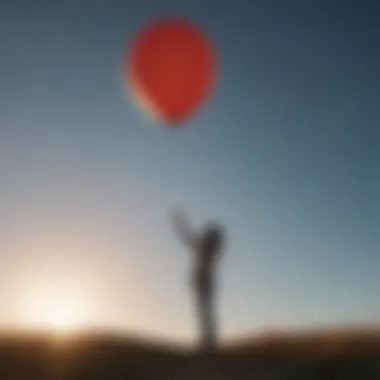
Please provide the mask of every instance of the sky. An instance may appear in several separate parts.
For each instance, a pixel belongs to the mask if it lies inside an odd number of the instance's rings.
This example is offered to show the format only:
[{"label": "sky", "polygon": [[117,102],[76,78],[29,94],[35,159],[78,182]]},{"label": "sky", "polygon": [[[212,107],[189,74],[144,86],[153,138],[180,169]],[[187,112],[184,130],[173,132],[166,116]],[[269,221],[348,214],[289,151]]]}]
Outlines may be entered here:
[{"label": "sky", "polygon": [[[380,88],[380,5],[379,1],[291,0],[220,0],[215,2],[175,0],[77,0],[53,1],[1,0],[0,13],[0,326],[18,326],[43,319],[48,308],[76,312],[85,326],[142,332],[179,339],[193,339],[197,330],[188,282],[191,258],[176,239],[169,223],[169,213],[178,206],[186,210],[195,229],[210,219],[222,222],[227,231],[228,242],[220,269],[220,295],[218,302],[221,332],[226,337],[272,329],[379,323],[380,314],[379,289],[380,251],[380,176],[377,166],[380,161]],[[177,131],[167,130],[134,107],[121,80],[121,57],[139,30],[153,18],[178,14],[196,23],[214,43],[219,56],[220,79],[214,88],[211,100]]]}]

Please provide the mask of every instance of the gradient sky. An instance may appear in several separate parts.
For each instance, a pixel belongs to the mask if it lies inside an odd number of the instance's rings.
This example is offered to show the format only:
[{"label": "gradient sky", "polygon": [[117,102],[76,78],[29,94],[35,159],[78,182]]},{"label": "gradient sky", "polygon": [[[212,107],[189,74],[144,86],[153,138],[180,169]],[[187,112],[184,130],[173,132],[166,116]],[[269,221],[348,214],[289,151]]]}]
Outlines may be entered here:
[{"label": "gradient sky", "polygon": [[[378,1],[289,0],[149,1],[73,0],[57,1],[3,0],[0,4],[0,246],[0,325],[16,323],[25,308],[38,308],[39,292],[80,298],[89,315],[87,324],[120,329],[133,329],[181,338],[192,337],[195,327],[187,286],[190,258],[176,240],[167,221],[170,209],[182,204],[197,228],[210,218],[222,221],[228,230],[228,246],[221,270],[222,288],[220,306],[222,329],[226,336],[268,328],[343,324],[362,324],[380,321],[380,221],[379,128],[380,120],[380,5]],[[120,56],[137,31],[151,18],[175,14],[187,17],[200,25],[216,44],[220,57],[221,78],[209,103],[178,132],[170,132],[156,125],[130,104],[120,79]]]}]

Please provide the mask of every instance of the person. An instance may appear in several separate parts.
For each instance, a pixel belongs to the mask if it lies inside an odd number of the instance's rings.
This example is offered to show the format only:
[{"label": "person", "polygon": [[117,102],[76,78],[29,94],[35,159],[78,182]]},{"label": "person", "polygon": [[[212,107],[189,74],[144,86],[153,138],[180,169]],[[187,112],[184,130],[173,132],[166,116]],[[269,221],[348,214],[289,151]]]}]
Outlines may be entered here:
[{"label": "person", "polygon": [[192,276],[192,285],[196,300],[198,316],[200,327],[200,333],[201,337],[200,346],[201,351],[205,353],[210,353],[215,352],[217,345],[216,320],[215,311],[216,279],[216,265],[220,258],[225,239],[223,227],[215,223],[210,223],[206,225],[200,233],[196,233],[191,229],[187,220],[183,213],[175,212],[172,220],[175,231],[181,241],[192,253],[195,260]]}]

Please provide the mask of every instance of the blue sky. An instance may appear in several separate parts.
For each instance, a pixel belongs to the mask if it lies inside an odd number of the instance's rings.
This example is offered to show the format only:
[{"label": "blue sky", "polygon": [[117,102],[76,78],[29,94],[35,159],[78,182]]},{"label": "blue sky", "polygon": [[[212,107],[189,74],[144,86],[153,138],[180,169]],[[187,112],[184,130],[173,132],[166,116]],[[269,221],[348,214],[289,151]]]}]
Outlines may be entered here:
[{"label": "blue sky", "polygon": [[[195,329],[190,299],[186,285],[190,260],[173,235],[167,220],[170,210],[180,204],[187,210],[196,228],[209,219],[221,220],[228,230],[228,247],[221,270],[222,287],[220,313],[224,335],[271,328],[364,323],[379,321],[380,218],[379,131],[380,4],[376,1],[286,1],[222,0],[207,6],[205,1],[141,1],[69,0],[63,1],[2,1],[0,7],[0,165],[1,301],[0,323],[11,324],[17,313],[17,296],[24,300],[28,291],[27,278],[44,278],[45,289],[52,283],[72,284],[74,294],[81,291],[80,279],[87,278],[93,301],[92,324],[119,329],[133,329],[181,338],[193,337]],[[121,56],[137,32],[151,18],[179,14],[199,24],[215,43],[220,57],[220,78],[211,101],[178,132],[167,131],[140,113],[128,100],[120,78]]]}]

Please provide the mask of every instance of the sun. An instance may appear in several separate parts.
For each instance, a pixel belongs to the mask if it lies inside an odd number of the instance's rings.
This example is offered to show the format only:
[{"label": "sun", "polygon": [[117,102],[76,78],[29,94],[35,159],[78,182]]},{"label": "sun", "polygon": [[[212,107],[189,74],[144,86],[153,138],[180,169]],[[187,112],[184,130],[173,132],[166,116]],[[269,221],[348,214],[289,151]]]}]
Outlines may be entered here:
[{"label": "sun", "polygon": [[83,311],[80,307],[78,300],[70,297],[63,297],[60,293],[55,294],[53,293],[35,298],[29,306],[24,309],[23,314],[24,325],[25,325],[33,329],[40,329],[52,331],[58,333],[67,333],[75,331],[81,328],[85,320]]},{"label": "sun", "polygon": [[62,303],[57,302],[46,306],[45,310],[41,316],[41,323],[47,327],[55,331],[62,332],[66,332],[74,330],[79,327],[80,322],[79,317],[73,309],[69,305]]}]

